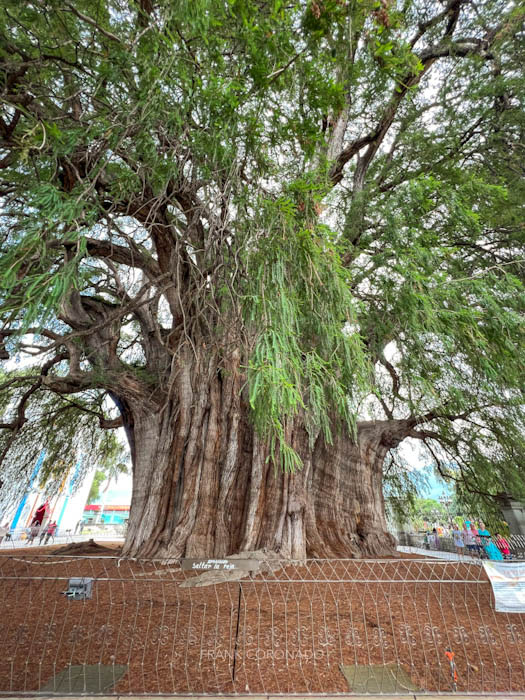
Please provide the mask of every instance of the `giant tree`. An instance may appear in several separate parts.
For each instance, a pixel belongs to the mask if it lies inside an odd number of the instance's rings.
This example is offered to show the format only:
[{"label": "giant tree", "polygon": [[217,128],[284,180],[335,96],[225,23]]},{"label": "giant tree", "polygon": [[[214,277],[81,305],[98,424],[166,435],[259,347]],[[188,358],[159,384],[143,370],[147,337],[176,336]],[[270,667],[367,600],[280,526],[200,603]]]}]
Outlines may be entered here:
[{"label": "giant tree", "polygon": [[383,471],[392,475],[394,449],[409,437],[423,441],[440,469],[453,458],[459,487],[487,496],[505,486],[518,489],[523,440],[523,61],[523,9],[504,0],[316,0],[285,3],[280,0],[105,1],[5,0],[1,16],[1,267],[0,348],[3,359],[30,352],[34,363],[5,378],[2,454],[8,455],[29,432],[40,403],[51,395],[61,411],[87,412],[103,428],[125,427],[133,465],[133,495],[125,553],[143,556],[219,555],[265,547],[287,556],[345,556],[388,553],[393,543],[386,529],[382,491]]}]

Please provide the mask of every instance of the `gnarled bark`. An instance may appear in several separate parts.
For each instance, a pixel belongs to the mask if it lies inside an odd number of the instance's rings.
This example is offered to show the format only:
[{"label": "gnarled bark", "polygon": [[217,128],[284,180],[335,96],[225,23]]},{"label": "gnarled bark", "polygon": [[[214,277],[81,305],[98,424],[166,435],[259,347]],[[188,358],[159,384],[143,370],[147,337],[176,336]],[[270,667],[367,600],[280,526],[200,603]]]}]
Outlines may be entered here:
[{"label": "gnarled bark", "polygon": [[241,391],[243,379],[237,358],[219,372],[213,355],[182,362],[170,400],[157,412],[133,411],[134,484],[129,524],[124,553],[131,556],[154,557],[225,556],[236,552],[266,548],[292,558],[317,557],[353,557],[392,553],[393,538],[387,533],[381,484],[384,457],[392,441],[392,431],[387,423],[361,424],[356,442],[341,430],[330,446],[320,437],[311,445],[304,426],[296,425],[291,436],[292,444],[304,461],[303,469],[294,473],[285,473],[268,460],[268,451],[250,423],[249,410]]}]

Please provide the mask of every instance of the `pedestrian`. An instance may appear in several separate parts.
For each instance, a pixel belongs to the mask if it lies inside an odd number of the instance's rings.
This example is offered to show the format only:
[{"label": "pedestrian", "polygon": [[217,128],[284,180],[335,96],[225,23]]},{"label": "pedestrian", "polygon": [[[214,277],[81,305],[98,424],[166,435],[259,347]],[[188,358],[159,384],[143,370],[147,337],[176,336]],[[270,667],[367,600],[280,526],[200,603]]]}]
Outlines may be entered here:
[{"label": "pedestrian", "polygon": [[7,542],[7,537],[6,537],[9,533],[9,525],[6,521],[6,523],[0,527],[0,545],[3,540],[5,536]]},{"label": "pedestrian", "polygon": [[467,549],[469,553],[473,555],[478,552],[475,536],[470,527],[470,521],[465,521],[463,528],[463,539]]},{"label": "pedestrian", "polygon": [[432,531],[431,538],[430,537],[431,541],[432,548],[437,550],[439,547],[439,538],[437,530],[435,526]]},{"label": "pedestrian", "polygon": [[452,529],[452,535],[457,555],[463,555],[464,551],[465,543],[463,537],[463,532],[459,529],[459,525],[453,522]]},{"label": "pedestrian", "polygon": [[39,523],[34,522],[30,527],[28,530],[28,535],[27,540],[28,538],[28,544],[32,544],[35,539],[39,537],[41,527]]},{"label": "pedestrian", "polygon": [[492,542],[491,538],[490,533],[483,522],[479,522],[478,536],[480,537],[482,546],[488,558],[492,560],[503,560],[502,554],[495,544]]},{"label": "pedestrian", "polygon": [[40,528],[39,541],[39,545],[42,545],[43,541],[46,536],[47,531],[47,527],[43,525]]},{"label": "pedestrian", "polygon": [[508,541],[500,533],[496,533],[496,545],[499,550],[505,559],[511,558],[510,547]]},{"label": "pedestrian", "polygon": [[57,528],[57,524],[56,521],[52,521],[47,527],[46,532],[46,539],[44,544],[48,544],[49,540],[54,537]]},{"label": "pedestrian", "polygon": [[475,522],[471,520],[470,525],[470,529],[475,545],[478,556],[481,557],[484,551],[481,545],[481,539],[478,534],[478,529]]}]

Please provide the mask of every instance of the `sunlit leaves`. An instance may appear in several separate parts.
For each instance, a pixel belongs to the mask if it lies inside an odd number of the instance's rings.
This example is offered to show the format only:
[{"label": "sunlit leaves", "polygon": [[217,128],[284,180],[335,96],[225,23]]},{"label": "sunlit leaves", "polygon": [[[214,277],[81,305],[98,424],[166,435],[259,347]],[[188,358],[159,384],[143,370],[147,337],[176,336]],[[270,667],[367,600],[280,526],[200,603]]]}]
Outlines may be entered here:
[{"label": "sunlit leaves", "polygon": [[[94,303],[111,315],[115,337],[98,346],[118,348],[111,372],[126,371],[157,397],[171,385],[181,346],[214,348],[219,357],[234,337],[247,380],[244,387],[258,430],[272,444],[272,455],[289,470],[300,464],[288,441],[292,423],[302,419],[310,434],[332,438],[335,425],[354,431],[359,418],[404,418],[435,411],[434,438],[460,460],[483,468],[501,440],[518,446],[523,380],[524,113],[522,12],[499,0],[449,7],[420,0],[401,3],[371,0],[312,0],[288,3],[256,0],[155,2],[151,14],[131,3],[114,0],[96,8],[87,0],[69,5],[9,1],[0,17],[2,74],[13,79],[1,110],[6,126],[16,117],[12,135],[4,127],[1,286],[2,321],[15,336],[35,325],[60,324],[67,299],[76,291],[92,302],[81,335],[95,318]],[[108,378],[107,357],[78,339],[82,370],[93,369],[99,386]],[[356,146],[335,187],[331,174],[338,126],[341,148]],[[446,418],[471,411],[484,430]],[[101,254],[87,249],[87,237],[109,245]],[[501,403],[507,407],[490,414],[484,407]],[[110,245],[125,247],[129,255],[109,250]],[[148,355],[150,338],[160,345]]]}]

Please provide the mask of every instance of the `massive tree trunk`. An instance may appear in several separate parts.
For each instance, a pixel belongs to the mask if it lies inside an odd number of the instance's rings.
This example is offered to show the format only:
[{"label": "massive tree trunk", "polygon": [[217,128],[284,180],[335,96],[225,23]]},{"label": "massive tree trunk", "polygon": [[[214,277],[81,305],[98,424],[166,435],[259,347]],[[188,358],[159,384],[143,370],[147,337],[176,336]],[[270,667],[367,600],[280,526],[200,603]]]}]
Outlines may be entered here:
[{"label": "massive tree trunk", "polygon": [[132,409],[125,422],[132,443],[133,465],[133,497],[124,554],[143,557],[164,556],[176,557],[223,556],[238,552],[266,548],[287,557],[352,557],[392,553],[394,539],[387,533],[382,492],[382,467],[387,450],[397,439],[388,423],[361,424],[356,442],[341,430],[328,446],[320,436],[312,445],[304,428],[299,424],[290,430],[289,439],[304,461],[303,469],[294,473],[285,473],[268,461],[268,451],[250,423],[249,409],[242,396],[242,378],[237,357],[219,371],[214,356],[181,363],[176,385],[171,388],[172,397],[158,412]]}]

